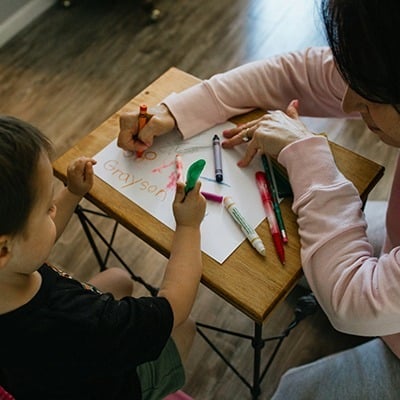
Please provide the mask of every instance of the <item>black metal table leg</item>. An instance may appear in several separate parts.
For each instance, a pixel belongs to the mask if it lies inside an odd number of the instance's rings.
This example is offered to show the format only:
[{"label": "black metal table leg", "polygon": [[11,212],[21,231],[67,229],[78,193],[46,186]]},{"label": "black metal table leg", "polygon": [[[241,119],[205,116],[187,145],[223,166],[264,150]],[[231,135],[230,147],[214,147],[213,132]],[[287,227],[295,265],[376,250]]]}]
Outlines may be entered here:
[{"label": "black metal table leg", "polygon": [[261,351],[264,346],[265,342],[262,338],[262,325],[256,322],[255,321],[254,328],[254,336],[252,342],[252,346],[254,350],[253,373],[253,385],[251,389],[252,400],[257,400],[261,392],[260,385],[261,382],[260,377],[261,355]]},{"label": "black metal table leg", "polygon": [[[197,322],[197,331],[212,349],[235,374],[250,390],[252,400],[258,400],[261,393],[261,384],[278,352],[284,340],[289,334],[298,324],[302,320],[309,315],[313,314],[317,309],[318,305],[313,294],[310,294],[300,297],[297,302],[294,312],[295,316],[293,320],[281,334],[264,338],[262,336],[262,324],[254,322],[254,331],[253,336],[248,335]],[[246,379],[232,364],[204,332],[203,329],[206,329],[246,339],[250,340],[254,350],[253,367],[253,381],[251,385]],[[272,352],[266,361],[265,367],[261,371],[262,351],[266,342],[272,342],[276,342]]]},{"label": "black metal table leg", "polygon": [[[107,268],[107,262],[110,254],[113,254],[119,262],[127,271],[131,276],[133,280],[139,283],[147,289],[152,296],[156,296],[158,292],[158,288],[153,287],[142,278],[133,273],[133,272],[113,247],[113,243],[118,225],[118,222],[114,221],[113,231],[110,239],[107,240],[88,217],[86,214],[90,213],[104,218],[111,219],[110,217],[103,213],[85,209],[78,205],[75,210],[75,211],[84,230],[85,234],[94,253],[101,271]],[[95,234],[104,244],[107,248],[106,256],[103,259],[93,237],[91,229]]]},{"label": "black metal table leg", "polygon": [[[298,323],[307,316],[313,314],[317,308],[317,304],[312,292],[310,294],[299,298],[294,311],[295,318],[281,334],[265,338],[262,337],[262,324],[254,321],[254,332],[252,336],[229,330],[197,322],[197,331],[220,358],[250,390],[252,400],[258,400],[261,393],[261,383],[279,350],[284,340]],[[96,227],[86,214],[93,214],[104,218],[113,219],[103,213],[91,210],[85,209],[78,205],[75,211],[87,237],[101,270],[107,269],[107,262],[110,254],[113,254],[120,263],[130,274],[133,280],[143,285],[153,296],[157,295],[158,289],[145,282],[141,277],[135,275],[113,247],[113,243],[118,225],[118,222],[114,221],[114,226],[110,240],[106,239]],[[251,385],[246,379],[233,365],[202,330],[206,329],[250,340],[254,350],[253,355],[253,380]],[[276,341],[275,347],[269,357],[263,370],[261,370],[262,351],[267,341]],[[104,243],[107,248],[106,256],[103,258],[95,241],[92,232]]]}]

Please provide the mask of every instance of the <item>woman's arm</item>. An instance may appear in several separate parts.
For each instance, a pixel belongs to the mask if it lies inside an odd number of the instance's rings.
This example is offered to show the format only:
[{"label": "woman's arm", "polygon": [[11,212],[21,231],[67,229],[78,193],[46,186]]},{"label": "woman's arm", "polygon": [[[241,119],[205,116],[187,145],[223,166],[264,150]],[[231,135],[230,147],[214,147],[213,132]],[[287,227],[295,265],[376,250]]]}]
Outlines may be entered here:
[{"label": "woman's arm", "polygon": [[285,109],[287,104],[294,99],[300,100],[299,113],[304,116],[327,117],[344,117],[345,115],[341,108],[341,102],[346,86],[336,69],[330,49],[326,47],[319,47],[280,55],[261,61],[250,63],[217,75],[179,93],[174,93],[166,97],[161,104],[153,109],[151,118],[147,124],[139,133],[136,128],[138,119],[138,112],[125,113],[120,116],[120,130],[118,138],[118,146],[129,151],[142,151],[151,146],[155,138],[168,132],[177,127],[185,139],[189,138],[236,115],[240,115],[257,108],[265,110]]},{"label": "woman's arm", "polygon": [[282,150],[277,160],[287,168],[294,194],[293,210],[298,216],[299,231],[301,239],[301,255],[303,268],[308,281],[319,302],[333,324],[337,329],[349,333],[368,336],[393,334],[400,331],[400,247],[396,247],[378,259],[373,256],[373,249],[368,240],[366,233],[366,222],[361,208],[362,206],[357,190],[337,169],[326,139],[321,137],[312,137],[293,143]]},{"label": "woman's arm", "polygon": [[233,116],[245,113],[256,108],[266,110],[285,109],[291,99],[298,99],[301,106],[298,112],[303,116],[326,117],[344,117],[345,115],[341,108],[341,102],[346,86],[336,69],[330,49],[326,47],[318,47],[276,56],[268,59],[247,64],[221,74],[216,75],[180,93],[168,96],[163,102],[168,108],[174,117],[178,128],[186,139],[218,123],[224,122]]}]

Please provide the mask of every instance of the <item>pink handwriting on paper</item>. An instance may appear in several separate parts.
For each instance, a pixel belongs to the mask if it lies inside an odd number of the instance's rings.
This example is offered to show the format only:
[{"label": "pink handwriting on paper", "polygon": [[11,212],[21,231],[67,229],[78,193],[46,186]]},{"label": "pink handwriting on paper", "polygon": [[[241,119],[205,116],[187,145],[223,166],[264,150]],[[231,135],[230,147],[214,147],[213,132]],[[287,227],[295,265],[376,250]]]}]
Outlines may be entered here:
[{"label": "pink handwriting on paper", "polygon": [[167,193],[165,189],[161,188],[157,185],[150,182],[129,172],[123,170],[119,168],[119,162],[116,160],[109,160],[103,163],[104,170],[110,172],[112,176],[116,178],[121,184],[120,189],[126,189],[130,187],[134,187],[139,190],[147,192],[153,195],[162,201],[164,201],[167,197]]},{"label": "pink handwriting on paper", "polygon": [[153,169],[153,170],[150,171],[153,173],[159,173],[161,174],[164,168],[165,169],[171,167],[171,165],[174,165],[174,162],[172,161],[169,163],[165,164],[165,163],[158,167]]},{"label": "pink handwriting on paper", "polygon": [[171,172],[168,178],[168,182],[166,186],[169,189],[174,189],[176,187],[177,179],[177,174],[174,170],[174,172]]}]

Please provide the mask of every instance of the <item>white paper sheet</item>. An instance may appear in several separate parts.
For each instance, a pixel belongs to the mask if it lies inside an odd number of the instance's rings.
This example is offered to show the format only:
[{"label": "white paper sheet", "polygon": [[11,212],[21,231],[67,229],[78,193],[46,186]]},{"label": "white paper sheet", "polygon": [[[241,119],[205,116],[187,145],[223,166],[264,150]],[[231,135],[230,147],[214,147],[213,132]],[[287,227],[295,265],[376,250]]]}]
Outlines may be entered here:
[{"label": "white paper sheet", "polygon": [[[175,222],[172,211],[172,203],[174,198],[176,181],[175,166],[175,154],[181,154],[183,162],[185,176],[188,168],[193,162],[201,158],[206,159],[206,165],[200,177],[202,184],[201,190],[232,197],[241,212],[252,227],[256,227],[265,217],[259,193],[255,181],[255,172],[262,169],[261,157],[256,157],[248,168],[239,168],[236,164],[244,153],[245,146],[238,146],[234,149],[222,150],[223,176],[223,183],[217,183],[215,179],[212,138],[216,134],[223,140],[221,131],[235,126],[231,123],[227,122],[204,132],[188,140],[182,140],[181,136],[175,131],[155,139],[154,145],[150,148],[139,158],[118,148],[115,140],[107,146],[94,157],[97,161],[94,169],[97,176],[166,225],[175,230]],[[221,264],[245,239],[239,227],[233,220],[222,204],[207,201],[207,207],[206,214],[201,226],[202,250]]]}]

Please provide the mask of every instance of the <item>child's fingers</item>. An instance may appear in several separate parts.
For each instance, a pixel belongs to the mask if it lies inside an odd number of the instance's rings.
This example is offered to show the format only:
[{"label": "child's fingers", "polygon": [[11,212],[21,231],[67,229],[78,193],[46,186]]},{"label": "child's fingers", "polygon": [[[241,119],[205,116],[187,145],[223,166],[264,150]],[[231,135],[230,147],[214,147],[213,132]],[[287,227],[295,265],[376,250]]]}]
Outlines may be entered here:
[{"label": "child's fingers", "polygon": [[95,159],[87,157],[80,157],[80,158],[76,160],[80,163],[79,164],[83,165],[83,167],[87,167],[86,166],[89,162],[92,165],[96,165],[97,161]]},{"label": "child's fingers", "polygon": [[185,197],[185,184],[182,182],[177,182],[176,188],[175,201],[178,202],[182,202]]},{"label": "child's fingers", "polygon": [[196,197],[200,195],[201,182],[199,181],[197,181],[193,189],[186,194],[187,197],[194,198],[195,195]]},{"label": "child's fingers", "polygon": [[69,169],[71,172],[78,173],[78,174],[81,172],[85,173],[88,164],[89,162],[92,166],[96,164],[97,162],[96,160],[88,157],[80,157],[71,162]]},{"label": "child's fingers", "polygon": [[93,172],[93,166],[97,164],[96,160],[91,159],[87,159],[85,162],[85,170],[91,170],[89,171]]},{"label": "child's fingers", "polygon": [[194,190],[197,195],[199,194],[201,187],[201,182],[199,181],[197,181],[195,186],[193,190]]},{"label": "child's fingers", "polygon": [[91,161],[87,161],[85,165],[84,172],[84,180],[90,183],[92,183],[94,174],[93,165]]}]

